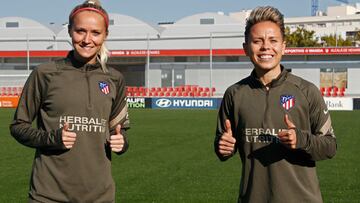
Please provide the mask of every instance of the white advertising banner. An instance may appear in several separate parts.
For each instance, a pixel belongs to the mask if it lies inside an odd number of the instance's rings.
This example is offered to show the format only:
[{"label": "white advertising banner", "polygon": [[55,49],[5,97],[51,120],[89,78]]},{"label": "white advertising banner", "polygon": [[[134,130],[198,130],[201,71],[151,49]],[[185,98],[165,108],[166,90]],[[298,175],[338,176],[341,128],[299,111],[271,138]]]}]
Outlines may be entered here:
[{"label": "white advertising banner", "polygon": [[325,102],[329,110],[353,110],[353,98],[339,97],[324,97]]}]

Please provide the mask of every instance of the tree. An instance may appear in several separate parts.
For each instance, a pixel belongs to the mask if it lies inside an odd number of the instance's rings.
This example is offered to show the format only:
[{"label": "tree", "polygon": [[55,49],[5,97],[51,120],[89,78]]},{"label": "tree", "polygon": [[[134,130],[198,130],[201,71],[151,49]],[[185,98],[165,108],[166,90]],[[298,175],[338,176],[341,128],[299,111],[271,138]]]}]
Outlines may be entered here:
[{"label": "tree", "polygon": [[285,32],[287,47],[318,47],[322,45],[319,43],[318,42],[318,37],[315,37],[315,31],[309,31],[303,28],[298,27],[294,32],[290,32],[290,28],[288,27],[286,27]]},{"label": "tree", "polygon": [[[336,36],[332,34],[328,35],[321,37],[321,39],[325,44],[327,46],[352,46],[354,40],[349,37],[345,39],[343,39],[340,35]],[[336,39],[337,37],[337,41]],[[356,39],[356,36],[355,37]]]},{"label": "tree", "polygon": [[355,34],[355,39],[353,40],[357,41],[360,41],[360,31],[357,31],[356,36]]},{"label": "tree", "polygon": [[352,46],[354,46],[359,47],[360,45],[360,32],[357,28],[354,32],[349,33],[349,36],[347,36],[347,40],[352,41]]}]

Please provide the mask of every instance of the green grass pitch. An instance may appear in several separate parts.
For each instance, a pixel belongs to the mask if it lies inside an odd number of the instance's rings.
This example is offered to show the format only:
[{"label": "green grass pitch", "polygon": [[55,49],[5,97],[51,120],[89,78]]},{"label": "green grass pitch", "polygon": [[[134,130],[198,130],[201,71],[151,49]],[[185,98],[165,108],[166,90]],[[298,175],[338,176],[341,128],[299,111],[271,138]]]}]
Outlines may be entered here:
[{"label": "green grass pitch", "polygon": [[[150,109],[140,110],[130,109],[131,128],[129,132],[130,148],[128,152],[121,156],[113,155],[113,174],[117,189],[116,197],[118,202],[139,202],[170,203],[181,202],[188,203],[215,202],[236,202],[238,193],[241,170],[241,164],[239,158],[235,157],[225,162],[219,161],[213,151],[213,141],[216,121],[217,111],[213,110],[154,110]],[[337,155],[331,160],[317,162],[319,176],[324,202],[360,202],[360,163],[359,159],[360,153],[360,128],[359,123],[360,111],[342,112],[333,111],[331,113],[338,142],[338,148]],[[26,202],[34,150],[20,145],[10,136],[8,127],[15,109],[0,109],[0,193],[0,202]]]}]

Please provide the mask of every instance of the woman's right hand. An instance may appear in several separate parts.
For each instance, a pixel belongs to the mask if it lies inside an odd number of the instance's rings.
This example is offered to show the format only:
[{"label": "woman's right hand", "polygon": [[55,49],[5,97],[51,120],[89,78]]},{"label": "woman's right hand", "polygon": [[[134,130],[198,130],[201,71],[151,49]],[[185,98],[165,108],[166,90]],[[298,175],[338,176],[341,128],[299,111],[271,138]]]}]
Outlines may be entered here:
[{"label": "woman's right hand", "polygon": [[232,133],[230,120],[227,119],[225,122],[225,127],[226,127],[225,131],[222,135],[219,141],[219,153],[223,156],[229,156],[233,154],[235,150],[236,139],[234,138]]},{"label": "woman's right hand", "polygon": [[76,139],[76,133],[69,131],[69,125],[66,121],[65,123],[62,130],[62,139],[63,143],[66,148],[67,149],[71,149],[75,143]]}]

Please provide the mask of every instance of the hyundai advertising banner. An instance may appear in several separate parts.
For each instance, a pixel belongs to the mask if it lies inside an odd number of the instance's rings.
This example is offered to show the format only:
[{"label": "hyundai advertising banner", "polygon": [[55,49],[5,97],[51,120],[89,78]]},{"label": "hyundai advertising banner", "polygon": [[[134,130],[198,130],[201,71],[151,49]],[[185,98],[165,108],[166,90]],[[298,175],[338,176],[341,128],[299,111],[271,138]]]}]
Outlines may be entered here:
[{"label": "hyundai advertising banner", "polygon": [[152,108],[160,108],[164,109],[177,108],[175,109],[182,108],[194,108],[213,109],[217,109],[218,107],[218,99],[208,98],[152,98]]}]

